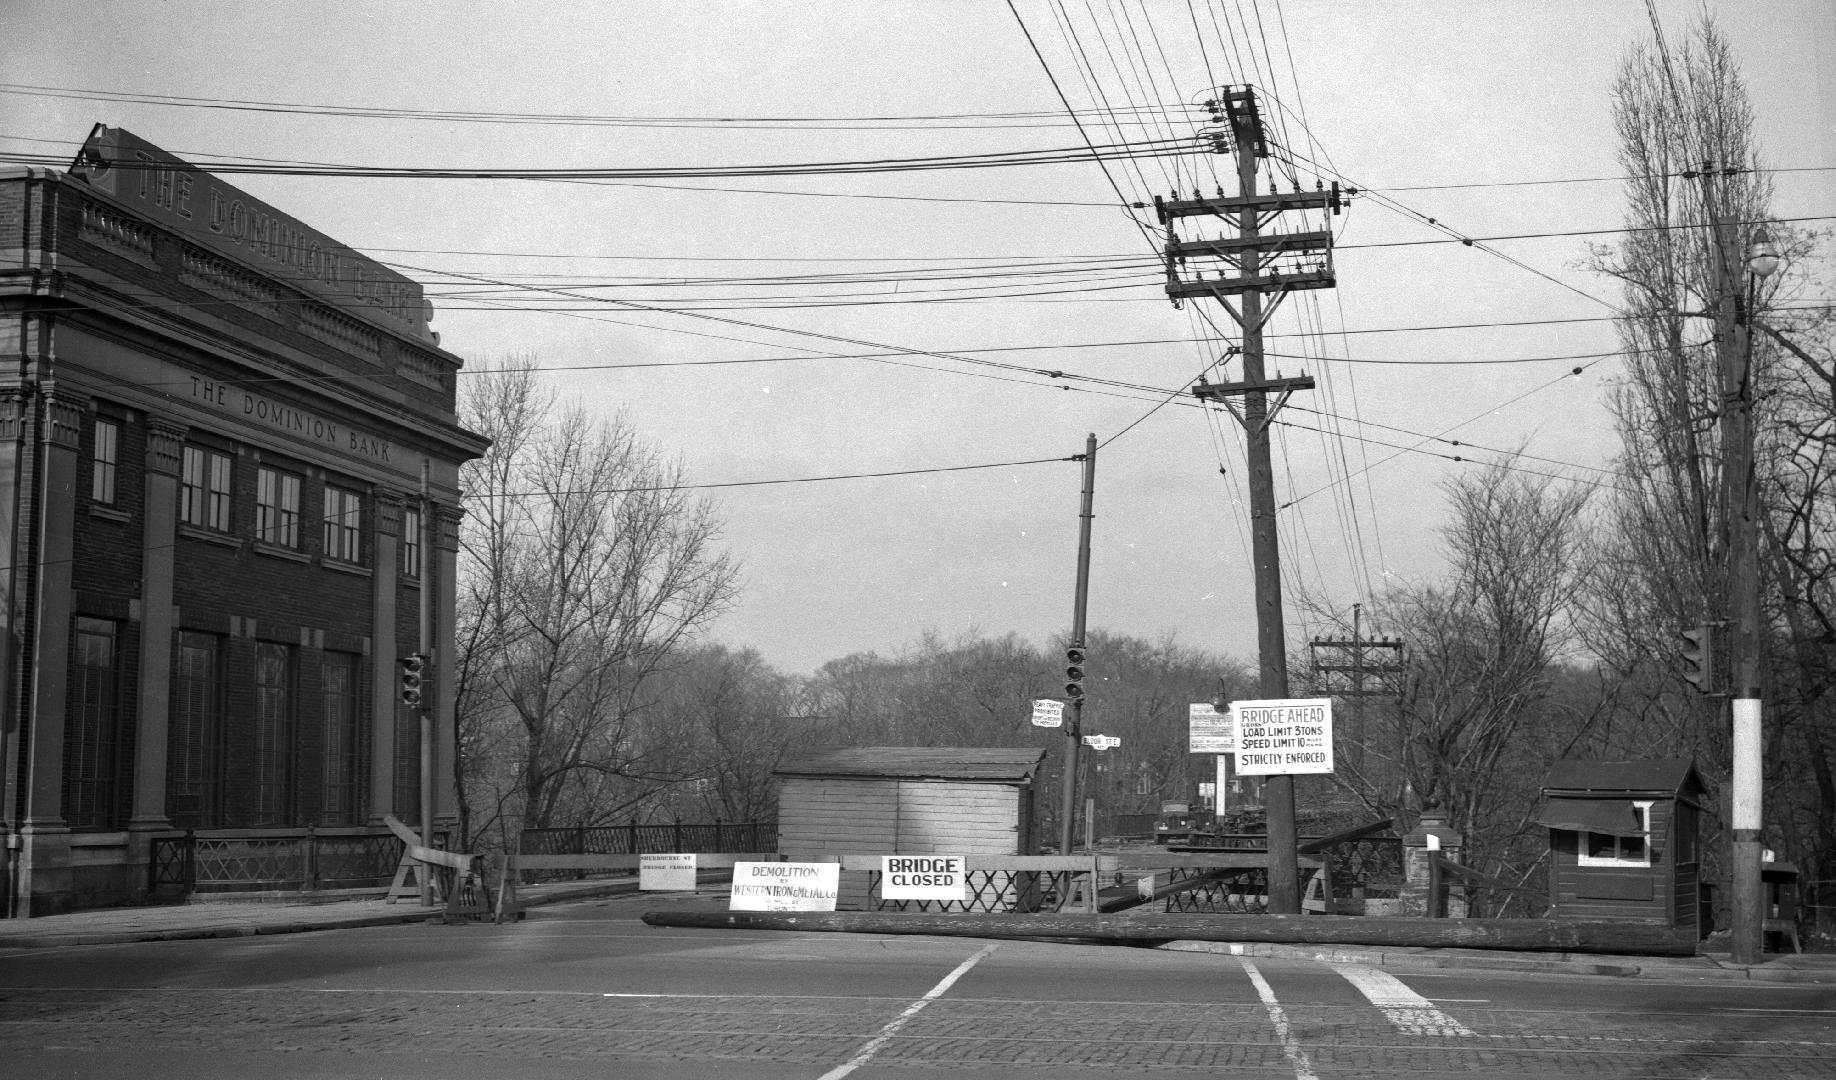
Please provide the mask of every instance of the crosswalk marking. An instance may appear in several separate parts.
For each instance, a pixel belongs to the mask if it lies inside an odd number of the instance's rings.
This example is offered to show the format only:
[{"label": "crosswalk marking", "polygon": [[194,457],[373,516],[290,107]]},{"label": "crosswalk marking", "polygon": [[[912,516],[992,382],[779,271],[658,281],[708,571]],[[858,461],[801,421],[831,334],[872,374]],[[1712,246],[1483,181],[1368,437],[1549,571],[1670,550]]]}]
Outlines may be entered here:
[{"label": "crosswalk marking", "polygon": [[1347,964],[1330,965],[1350,982],[1405,1035],[1475,1037],[1474,1032],[1387,972],[1367,966]]},{"label": "crosswalk marking", "polygon": [[1319,1080],[1310,1058],[1293,1033],[1285,1012],[1276,997],[1272,988],[1254,964],[1246,957],[1241,957],[1240,963],[1254,986],[1277,1032],[1284,1055],[1295,1072],[1296,1080]]}]

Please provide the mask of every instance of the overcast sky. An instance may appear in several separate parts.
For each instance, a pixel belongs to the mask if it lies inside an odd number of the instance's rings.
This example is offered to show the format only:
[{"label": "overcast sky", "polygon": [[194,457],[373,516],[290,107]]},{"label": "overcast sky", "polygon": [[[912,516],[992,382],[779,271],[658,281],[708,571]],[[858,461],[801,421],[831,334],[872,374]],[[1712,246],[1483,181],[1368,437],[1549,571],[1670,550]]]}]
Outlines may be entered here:
[{"label": "overcast sky", "polygon": [[[261,159],[391,167],[653,169],[1002,154],[1116,141],[1098,116],[1069,127],[1059,91],[1079,109],[1162,106],[1126,137],[1188,139],[1199,126],[1186,109],[1221,83],[1256,83],[1278,147],[1305,186],[1335,174],[1372,190],[1334,220],[1338,289],[1292,297],[1270,327],[1271,368],[1319,380],[1282,418],[1275,445],[1291,640],[1338,629],[1293,601],[1303,591],[1344,620],[1357,601],[1378,612],[1385,583],[1433,578],[1442,483],[1519,446],[1523,467],[1602,482],[1616,443],[1601,398],[1615,376],[1614,289],[1582,263],[1622,220],[1608,91],[1621,55],[1652,32],[1642,0],[1347,4],[1339,0],[1048,3],[956,2],[208,3],[5,3],[0,152],[67,159],[95,121],[121,126],[191,161]],[[1099,437],[1090,626],[1254,657],[1242,437],[1229,417],[1175,397],[1222,351],[1205,319],[1230,325],[1214,304],[1175,310],[1165,297],[1153,241],[1116,197],[1145,201],[1229,158],[842,175],[660,178],[628,182],[245,176],[231,182],[430,285],[443,344],[476,368],[531,352],[567,401],[627,419],[701,485],[808,480],[709,488],[746,581],[740,603],[712,632],[795,673],[856,651],[892,652],[925,633],[1019,634],[1041,644],[1070,629],[1081,468],[1067,459]],[[1836,9],[1825,0],[1712,4],[1745,69],[1782,219],[1836,215]],[[335,107],[306,113],[43,95],[19,87]],[[1674,49],[1700,8],[1696,0],[1657,0]],[[479,113],[564,115],[594,122],[488,123]],[[736,321],[561,298],[531,285]],[[1424,217],[1473,238],[1566,233],[1463,247]],[[349,114],[352,109],[474,114],[456,120]],[[963,278],[1019,262],[1034,276]],[[839,274],[858,280],[820,285],[785,277]],[[938,469],[870,479],[814,478]]]}]

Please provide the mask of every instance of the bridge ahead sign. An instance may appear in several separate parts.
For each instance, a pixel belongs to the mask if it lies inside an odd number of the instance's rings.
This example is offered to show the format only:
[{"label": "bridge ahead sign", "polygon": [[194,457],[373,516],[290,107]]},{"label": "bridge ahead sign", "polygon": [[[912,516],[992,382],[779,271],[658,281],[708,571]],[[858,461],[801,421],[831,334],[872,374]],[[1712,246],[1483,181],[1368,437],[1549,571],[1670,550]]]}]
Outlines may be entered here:
[{"label": "bridge ahead sign", "polygon": [[1331,698],[1248,701],[1234,703],[1238,740],[1237,772],[1242,775],[1272,775],[1329,773],[1333,772],[1333,754]]}]

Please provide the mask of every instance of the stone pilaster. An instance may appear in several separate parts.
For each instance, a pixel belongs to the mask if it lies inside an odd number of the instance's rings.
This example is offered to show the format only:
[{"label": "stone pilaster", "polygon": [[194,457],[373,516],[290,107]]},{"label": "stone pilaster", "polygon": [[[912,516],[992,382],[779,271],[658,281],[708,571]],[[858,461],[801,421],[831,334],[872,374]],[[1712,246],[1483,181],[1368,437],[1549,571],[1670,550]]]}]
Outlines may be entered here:
[{"label": "stone pilaster", "polygon": [[373,493],[375,530],[371,643],[369,660],[372,666],[370,769],[368,807],[369,821],[380,824],[385,814],[394,814],[395,732],[398,715],[395,667],[397,658],[396,631],[404,501],[402,493],[380,488]]},{"label": "stone pilaster", "polygon": [[27,754],[18,887],[29,900],[31,915],[65,910],[72,902],[67,827],[61,810],[72,610],[74,516],[78,492],[78,461],[82,421],[88,402],[53,387],[43,392],[38,420],[37,512],[35,558],[31,560],[33,612],[30,631],[27,715],[31,728],[25,747]]},{"label": "stone pilaster", "polygon": [[171,828],[166,813],[166,788],[173,639],[176,618],[174,596],[179,480],[186,427],[157,417],[147,420],[145,498],[143,516],[142,588],[140,598],[140,646],[132,811],[129,827],[134,832],[151,832]]}]

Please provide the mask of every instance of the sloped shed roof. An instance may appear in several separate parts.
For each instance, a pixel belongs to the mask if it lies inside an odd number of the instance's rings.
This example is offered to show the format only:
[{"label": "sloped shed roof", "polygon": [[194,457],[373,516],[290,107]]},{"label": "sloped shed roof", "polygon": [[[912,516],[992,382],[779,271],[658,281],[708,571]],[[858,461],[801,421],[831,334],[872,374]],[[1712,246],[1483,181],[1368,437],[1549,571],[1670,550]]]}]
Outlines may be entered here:
[{"label": "sloped shed roof", "polygon": [[833,751],[786,763],[773,770],[775,776],[963,780],[1019,784],[1029,782],[1046,755],[1043,749],[1009,748],[895,747],[859,747]]},{"label": "sloped shed roof", "polygon": [[1702,784],[1690,759],[1657,759],[1626,761],[1559,761],[1552,766],[1543,786],[1543,794],[1555,796],[1618,795],[1681,795],[1687,797],[1701,790]]},{"label": "sloped shed roof", "polygon": [[1560,761],[1551,766],[1534,820],[1551,828],[1625,836],[1643,835],[1645,829],[1633,809],[1633,799],[1644,797],[1671,797],[1692,805],[1703,789],[1699,776],[1688,758],[1626,761]]}]

